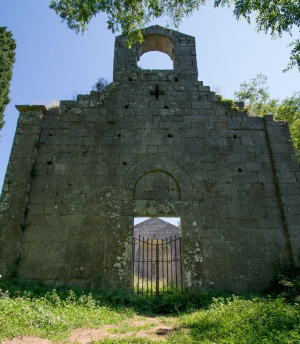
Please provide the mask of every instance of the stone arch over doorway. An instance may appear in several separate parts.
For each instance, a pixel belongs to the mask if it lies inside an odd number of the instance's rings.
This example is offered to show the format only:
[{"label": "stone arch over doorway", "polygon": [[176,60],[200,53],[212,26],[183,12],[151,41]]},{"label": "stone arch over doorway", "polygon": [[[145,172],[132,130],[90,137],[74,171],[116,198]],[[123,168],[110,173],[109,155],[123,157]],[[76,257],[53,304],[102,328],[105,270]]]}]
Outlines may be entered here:
[{"label": "stone arch over doorway", "polygon": [[164,171],[150,171],[141,176],[136,183],[134,190],[134,199],[137,200],[180,200],[180,189],[177,180],[171,175]]},{"label": "stone arch over doorway", "polygon": [[[160,182],[165,179],[169,181],[170,187],[174,189],[174,193],[172,193],[173,200],[189,200],[188,195],[192,190],[192,184],[190,176],[184,168],[180,164],[169,158],[163,157],[147,157],[137,163],[128,171],[123,180],[121,187],[122,191],[126,191],[132,193],[132,199],[137,199],[139,193],[146,192],[140,185],[141,178],[146,178],[150,176]],[[152,195],[151,199],[155,199],[155,195]]]}]

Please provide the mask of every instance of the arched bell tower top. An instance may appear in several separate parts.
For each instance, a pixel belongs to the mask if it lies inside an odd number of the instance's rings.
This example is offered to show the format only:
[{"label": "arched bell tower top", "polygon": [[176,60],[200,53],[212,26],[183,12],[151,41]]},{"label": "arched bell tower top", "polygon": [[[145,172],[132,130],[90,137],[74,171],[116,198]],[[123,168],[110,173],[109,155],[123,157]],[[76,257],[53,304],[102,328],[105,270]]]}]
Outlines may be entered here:
[{"label": "arched bell tower top", "polygon": [[[159,51],[167,54],[173,62],[173,72],[179,74],[184,74],[189,79],[197,80],[198,75],[197,66],[196,55],[195,38],[176,31],[171,31],[156,25],[143,30],[142,32],[144,39],[143,44],[137,43],[130,49],[124,45],[126,40],[124,36],[117,36],[115,40],[114,63],[114,81],[125,80],[132,74],[140,72],[137,66],[137,63],[143,54],[152,51]],[[160,74],[163,70],[159,70]]]}]

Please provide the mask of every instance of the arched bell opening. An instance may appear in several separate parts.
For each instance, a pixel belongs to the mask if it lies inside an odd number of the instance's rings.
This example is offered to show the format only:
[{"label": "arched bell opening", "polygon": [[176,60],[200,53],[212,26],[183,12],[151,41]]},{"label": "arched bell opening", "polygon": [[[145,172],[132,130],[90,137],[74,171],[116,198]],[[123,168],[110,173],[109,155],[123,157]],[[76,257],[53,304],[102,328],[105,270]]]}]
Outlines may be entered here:
[{"label": "arched bell opening", "polygon": [[[159,52],[167,54],[173,62],[173,68],[171,69],[174,69],[175,63],[175,55],[174,44],[172,40],[168,37],[163,35],[155,34],[149,34],[144,36],[144,40],[143,42],[139,47],[137,53],[137,61],[140,61],[141,56],[146,53],[151,52]],[[157,68],[160,69],[162,68]]]},{"label": "arched bell opening", "polygon": [[144,54],[141,57],[137,64],[138,68],[142,70],[173,70],[173,62],[167,54],[157,51],[151,51]]}]

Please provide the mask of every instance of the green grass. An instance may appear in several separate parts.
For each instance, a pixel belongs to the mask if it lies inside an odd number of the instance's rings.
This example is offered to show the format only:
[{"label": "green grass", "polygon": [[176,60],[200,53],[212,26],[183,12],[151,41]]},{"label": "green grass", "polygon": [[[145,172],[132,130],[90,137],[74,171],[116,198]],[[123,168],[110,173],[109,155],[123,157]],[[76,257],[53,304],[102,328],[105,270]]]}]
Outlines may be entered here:
[{"label": "green grass", "polygon": [[294,306],[286,304],[283,299],[259,298],[255,297],[249,300],[238,297],[234,297],[230,299],[215,299],[212,305],[206,310],[201,310],[181,317],[180,321],[182,325],[190,330],[186,335],[175,333],[172,339],[174,342],[179,341],[186,343],[216,343],[237,344],[272,343],[284,344],[285,343],[300,343],[300,310],[298,305]]},{"label": "green grass", "polygon": [[162,340],[163,341],[153,340],[145,338],[127,337],[128,338],[118,339],[120,340],[116,339],[107,338],[101,341],[96,342],[98,343],[111,344],[121,343],[119,344],[155,344],[166,343],[166,341]]},{"label": "green grass", "polygon": [[68,337],[71,329],[83,327],[90,328],[98,328],[104,325],[119,323],[126,319],[131,318],[134,313],[132,309],[128,308],[122,308],[116,309],[103,305],[90,294],[76,295],[71,289],[66,297],[60,296],[54,290],[42,296],[35,296],[34,293],[23,292],[10,296],[9,293],[2,293],[0,300],[0,334],[0,340],[7,338],[11,339],[15,337],[27,335],[32,335],[43,338],[50,338],[54,340],[64,339]]},{"label": "green grass", "polygon": [[[220,343],[233,344],[276,343],[280,344],[291,343],[300,343],[300,307],[297,302],[299,294],[294,289],[293,298],[285,299],[281,297],[292,293],[283,294],[282,283],[280,291],[269,296],[259,295],[241,295],[237,296],[222,292],[215,293],[193,292],[188,292],[184,294],[177,292],[164,294],[159,297],[144,297],[121,291],[107,289],[83,291],[65,288],[51,289],[37,283],[23,285],[15,282],[1,281],[0,286],[0,341],[26,335],[49,339],[55,342],[67,342],[72,330],[78,328],[101,328],[105,325],[115,324],[114,328],[108,328],[107,332],[116,336],[125,334],[129,332],[133,334],[125,338],[106,338],[98,343],[157,343],[161,342],[150,338],[136,338],[135,334],[141,330],[146,331],[160,323],[176,326],[174,332],[168,336],[167,343],[203,343],[207,344]],[[145,315],[154,317],[157,322],[151,322],[138,325],[133,324],[133,320],[146,321]]]}]

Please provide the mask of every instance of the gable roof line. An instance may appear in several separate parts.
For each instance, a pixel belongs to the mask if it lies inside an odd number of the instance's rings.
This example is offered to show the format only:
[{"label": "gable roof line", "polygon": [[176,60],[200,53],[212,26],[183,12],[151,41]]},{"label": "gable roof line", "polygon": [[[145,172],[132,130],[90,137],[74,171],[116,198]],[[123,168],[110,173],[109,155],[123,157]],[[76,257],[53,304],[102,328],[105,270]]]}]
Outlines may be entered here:
[{"label": "gable roof line", "polygon": [[[135,229],[139,229],[137,228],[140,227],[146,224],[149,225],[165,225],[173,227],[175,227],[177,230],[179,227],[172,224],[157,217],[152,217],[134,226]],[[152,223],[155,222],[157,223]]]}]

